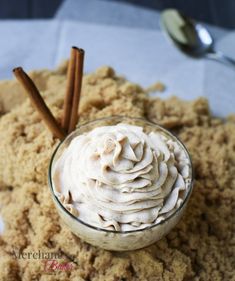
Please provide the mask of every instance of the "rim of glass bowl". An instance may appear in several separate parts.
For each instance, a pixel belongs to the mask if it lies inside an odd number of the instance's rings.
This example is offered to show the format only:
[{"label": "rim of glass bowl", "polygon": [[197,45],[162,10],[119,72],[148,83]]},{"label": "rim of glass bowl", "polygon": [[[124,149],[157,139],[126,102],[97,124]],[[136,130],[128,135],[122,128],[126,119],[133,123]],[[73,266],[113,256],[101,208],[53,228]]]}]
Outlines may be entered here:
[{"label": "rim of glass bowl", "polygon": [[[119,115],[113,115],[113,116],[101,118],[94,120],[86,122],[80,125],[63,140],[58,144],[53,153],[50,162],[48,172],[48,180],[51,193],[53,197],[56,201],[61,209],[69,215],[73,219],[77,222],[95,230],[104,232],[109,233],[118,233],[123,234],[140,232],[154,228],[158,226],[167,222],[173,217],[181,210],[188,200],[192,192],[194,179],[194,172],[191,157],[187,149],[183,143],[172,133],[166,129],[159,125],[143,118],[123,116]],[[175,210],[171,215],[167,217],[163,220],[157,223],[151,225],[144,228],[134,230],[122,231],[110,230],[98,227],[85,222],[80,219],[69,212],[63,205],[55,194],[53,189],[52,170],[52,166],[56,155],[58,150],[64,143],[69,138],[74,134],[80,129],[88,125],[98,123],[102,121],[114,119],[119,119],[117,118],[123,119],[127,119],[132,120],[141,121],[150,125],[156,127],[161,130],[168,135],[169,135],[179,143],[189,158],[191,171],[191,181],[185,198],[180,207]]]}]

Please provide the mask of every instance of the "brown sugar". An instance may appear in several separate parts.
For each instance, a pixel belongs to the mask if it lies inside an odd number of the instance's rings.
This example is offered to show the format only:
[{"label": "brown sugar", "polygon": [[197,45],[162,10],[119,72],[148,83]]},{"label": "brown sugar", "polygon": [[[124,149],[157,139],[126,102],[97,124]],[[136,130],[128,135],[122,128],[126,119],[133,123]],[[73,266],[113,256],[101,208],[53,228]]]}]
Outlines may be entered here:
[{"label": "brown sugar", "polygon": [[[51,155],[58,142],[44,126],[38,115],[18,87],[15,81],[0,81],[0,111],[2,115],[0,119],[0,211],[5,223],[4,232],[0,239],[0,281],[22,280],[29,281],[34,280],[47,281],[51,280],[76,281],[84,280],[105,281],[129,280],[152,281],[208,280],[221,281],[235,280],[235,218],[235,117],[231,116],[226,120],[221,120],[210,115],[209,105],[205,99],[201,98],[191,102],[181,100],[175,97],[165,100],[149,98],[140,86],[135,85],[116,75],[111,67],[103,67],[95,72],[84,76],[80,112],[80,122],[111,115],[125,115],[146,118],[162,125],[176,133],[185,144],[192,156],[195,172],[195,186],[186,213],[178,225],[162,240],[142,250],[121,253],[102,250],[85,243],[70,232],[68,228],[62,223],[53,204],[47,184],[47,170]],[[56,118],[61,120],[63,98],[66,84],[66,63],[56,71],[34,71],[31,75],[42,93]],[[62,261],[72,263],[72,270],[55,270],[49,273],[45,270],[43,260],[31,258],[19,259],[14,256],[14,251],[29,253],[60,253]],[[12,94],[12,98],[6,101],[5,97]]]},{"label": "brown sugar", "polygon": [[166,89],[165,85],[161,82],[157,82],[153,84],[146,88],[145,91],[147,93],[161,93],[165,91]]}]

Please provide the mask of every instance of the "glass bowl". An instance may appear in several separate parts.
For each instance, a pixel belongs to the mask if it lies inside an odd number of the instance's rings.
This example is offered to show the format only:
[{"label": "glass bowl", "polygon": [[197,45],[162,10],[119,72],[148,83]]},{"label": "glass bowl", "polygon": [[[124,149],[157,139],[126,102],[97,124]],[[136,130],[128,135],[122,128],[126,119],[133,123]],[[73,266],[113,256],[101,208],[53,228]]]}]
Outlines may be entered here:
[{"label": "glass bowl", "polygon": [[[56,207],[61,218],[64,222],[74,234],[86,242],[104,249],[118,251],[123,251],[139,249],[147,246],[159,240],[163,237],[168,234],[171,229],[178,223],[184,212],[191,194],[193,186],[193,172],[191,159],[187,150],[180,140],[167,130],[156,124],[140,118],[135,118],[120,116],[113,116],[89,122],[81,125],[73,132],[64,139],[57,147],[53,153],[49,167],[48,181],[51,194]],[[190,177],[189,181],[188,190],[186,190],[182,203],[174,212],[163,220],[159,222],[146,227],[147,228],[125,231],[118,231],[101,228],[89,224],[89,221],[83,221],[68,211],[62,204],[54,191],[53,173],[55,164],[57,160],[75,137],[91,130],[97,127],[115,125],[119,123],[125,123],[143,127],[145,133],[154,132],[159,132],[169,138],[177,142],[177,143],[182,149],[189,160],[190,165],[189,170]]]}]

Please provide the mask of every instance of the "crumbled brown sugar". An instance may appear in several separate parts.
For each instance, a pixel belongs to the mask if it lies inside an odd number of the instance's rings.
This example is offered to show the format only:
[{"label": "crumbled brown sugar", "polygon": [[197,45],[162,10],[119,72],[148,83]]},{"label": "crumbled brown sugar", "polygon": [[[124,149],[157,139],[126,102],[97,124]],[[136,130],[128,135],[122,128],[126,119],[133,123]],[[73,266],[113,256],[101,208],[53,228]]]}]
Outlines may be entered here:
[{"label": "crumbled brown sugar", "polygon": [[160,93],[164,92],[166,88],[164,84],[161,82],[157,82],[153,84],[146,88],[145,91],[147,93]]},{"label": "crumbled brown sugar", "polygon": [[[104,67],[84,77],[80,112],[80,122],[110,115],[126,115],[146,118],[163,125],[177,134],[186,145],[192,156],[195,170],[195,186],[186,213],[181,221],[166,238],[142,250],[121,253],[105,251],[86,244],[72,234],[60,220],[52,202],[47,184],[47,170],[49,159],[58,142],[51,135],[27,100],[15,81],[0,82],[0,108],[3,115],[0,119],[0,194],[1,214],[4,218],[5,230],[0,239],[0,280],[38,280],[42,281],[57,280],[92,280],[96,281],[133,280],[149,281],[168,280],[214,280],[234,280],[235,272],[235,222],[234,218],[235,204],[235,117],[231,117],[224,121],[211,117],[207,101],[203,97],[189,103],[173,97],[167,100],[149,99],[140,87],[116,76],[112,68]],[[45,71],[34,72],[31,74],[57,118],[61,118],[63,99],[66,81],[66,64],[55,72]],[[12,252],[13,248],[27,252],[61,252],[65,261],[72,261],[73,269],[69,271],[58,271],[48,274],[44,270],[42,261],[33,259],[15,259]],[[12,100],[6,100],[4,96],[13,94]]]}]

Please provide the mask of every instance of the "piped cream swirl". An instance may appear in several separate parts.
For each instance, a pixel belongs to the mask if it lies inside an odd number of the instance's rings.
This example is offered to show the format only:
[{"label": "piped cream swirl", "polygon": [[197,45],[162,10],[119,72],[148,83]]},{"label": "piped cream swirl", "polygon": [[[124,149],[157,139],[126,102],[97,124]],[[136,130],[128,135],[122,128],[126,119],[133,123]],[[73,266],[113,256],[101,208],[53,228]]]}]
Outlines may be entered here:
[{"label": "piped cream swirl", "polygon": [[114,126],[98,127],[87,133],[74,138],[56,163],[53,176],[55,193],[67,209],[82,220],[90,224],[98,227],[120,231],[132,230],[145,227],[158,222],[168,216],[180,206],[183,200],[183,193],[187,190],[189,183],[189,172],[190,162],[184,151],[177,142],[158,132],[145,133],[141,127],[121,123]]}]

